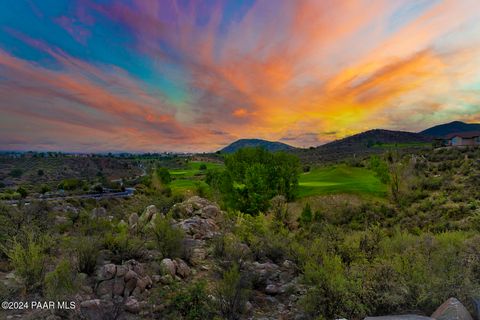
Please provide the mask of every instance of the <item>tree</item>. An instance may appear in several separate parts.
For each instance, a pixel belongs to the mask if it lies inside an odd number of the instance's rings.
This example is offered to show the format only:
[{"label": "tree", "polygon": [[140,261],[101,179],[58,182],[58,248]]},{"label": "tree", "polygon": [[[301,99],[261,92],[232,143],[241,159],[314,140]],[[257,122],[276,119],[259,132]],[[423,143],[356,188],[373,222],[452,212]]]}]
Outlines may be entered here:
[{"label": "tree", "polygon": [[164,185],[165,183],[165,185],[170,183],[172,179],[171,180],[171,176],[167,168],[162,167],[158,167],[156,171],[157,176]]},{"label": "tree", "polygon": [[270,203],[270,199],[277,195],[283,195],[287,201],[293,200],[298,186],[298,177],[300,170],[299,159],[293,155],[287,154],[282,152],[274,153],[269,152],[261,148],[244,148],[231,155],[226,156],[225,163],[226,168],[223,172],[219,172],[207,174],[207,182],[214,188],[218,188],[223,200],[232,207],[246,213],[253,214],[266,211]]},{"label": "tree", "polygon": [[299,216],[299,221],[301,225],[308,225],[313,219],[313,214],[309,203],[306,203],[305,207],[303,209],[300,218]]}]

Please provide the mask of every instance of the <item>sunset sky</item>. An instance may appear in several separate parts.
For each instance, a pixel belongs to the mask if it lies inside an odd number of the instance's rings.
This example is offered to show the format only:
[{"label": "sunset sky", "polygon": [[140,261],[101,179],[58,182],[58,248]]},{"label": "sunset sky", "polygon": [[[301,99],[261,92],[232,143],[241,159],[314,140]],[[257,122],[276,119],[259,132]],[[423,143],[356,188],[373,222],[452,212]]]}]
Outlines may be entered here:
[{"label": "sunset sky", "polygon": [[433,125],[454,120],[480,121],[480,0],[330,0],[202,1],[148,0],[102,1],[84,0],[3,0],[0,12],[0,150],[120,151],[214,151],[238,138],[260,138],[280,141],[299,147],[313,146],[373,128],[418,131]]}]

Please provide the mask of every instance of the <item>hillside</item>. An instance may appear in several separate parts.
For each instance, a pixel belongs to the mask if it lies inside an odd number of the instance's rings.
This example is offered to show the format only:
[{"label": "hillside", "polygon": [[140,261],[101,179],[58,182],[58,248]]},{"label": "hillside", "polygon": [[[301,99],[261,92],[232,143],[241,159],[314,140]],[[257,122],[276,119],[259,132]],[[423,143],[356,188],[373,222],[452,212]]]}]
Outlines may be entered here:
[{"label": "hillside", "polygon": [[295,149],[295,148],[285,143],[269,141],[260,139],[241,139],[234,142],[220,150],[223,153],[232,153],[242,148],[249,147],[261,147],[267,150],[272,152],[289,150]]},{"label": "hillside", "polygon": [[480,131],[480,124],[474,123],[467,123],[459,121],[454,121],[449,123],[438,125],[427,129],[420,132],[420,134],[426,135],[434,137],[443,137],[449,134],[453,133],[473,131]]},{"label": "hillside", "polygon": [[325,144],[315,148],[296,151],[297,155],[305,162],[312,163],[324,161],[334,161],[354,156],[361,156],[377,153],[381,153],[390,148],[408,149],[428,146],[433,138],[422,134],[410,132],[379,129],[373,129]]}]

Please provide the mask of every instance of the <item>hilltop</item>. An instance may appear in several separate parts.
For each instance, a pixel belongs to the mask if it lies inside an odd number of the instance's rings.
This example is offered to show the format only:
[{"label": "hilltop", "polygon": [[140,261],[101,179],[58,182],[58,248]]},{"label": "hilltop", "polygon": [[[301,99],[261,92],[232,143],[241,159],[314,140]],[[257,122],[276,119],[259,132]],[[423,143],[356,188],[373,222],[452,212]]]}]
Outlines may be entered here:
[{"label": "hilltop", "polygon": [[283,151],[295,149],[295,148],[287,144],[279,142],[270,141],[259,139],[241,139],[232,143],[220,150],[220,152],[225,153],[232,153],[242,148],[249,147],[261,147],[269,151],[275,152],[278,151]]},{"label": "hilltop", "polygon": [[427,129],[420,132],[420,134],[426,135],[434,137],[444,137],[449,134],[454,133],[474,131],[480,131],[480,124],[476,123],[467,123],[459,121],[454,121],[452,122],[438,125]]}]

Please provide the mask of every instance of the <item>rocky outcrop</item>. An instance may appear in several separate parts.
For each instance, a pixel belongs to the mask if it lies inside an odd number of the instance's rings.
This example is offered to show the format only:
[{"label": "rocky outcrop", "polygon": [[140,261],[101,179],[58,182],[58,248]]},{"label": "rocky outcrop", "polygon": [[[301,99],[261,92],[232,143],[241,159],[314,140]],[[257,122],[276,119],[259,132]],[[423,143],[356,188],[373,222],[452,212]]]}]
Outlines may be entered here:
[{"label": "rocky outcrop", "polygon": [[217,205],[213,203],[206,199],[196,196],[194,196],[181,203],[176,204],[172,207],[171,211],[175,219],[185,219],[189,218],[193,216],[198,216],[205,219],[217,219],[221,215],[221,211]]},{"label": "rocky outcrop", "polygon": [[130,260],[122,265],[117,265],[110,263],[104,265],[97,270],[96,283],[94,291],[97,299],[91,299],[83,301],[80,305],[81,309],[81,314],[87,319],[105,319],[106,314],[112,315],[113,304],[116,309],[124,310],[131,313],[140,313],[140,305],[139,300],[144,297],[143,294],[152,287],[153,283],[149,275],[146,274],[144,265],[134,260]]},{"label": "rocky outcrop", "polygon": [[196,196],[194,196],[183,202],[173,206],[171,210],[173,217],[178,220],[177,226],[184,230],[187,235],[195,239],[210,239],[219,232],[219,228],[217,224],[222,215],[221,211],[217,205],[203,198]]}]

